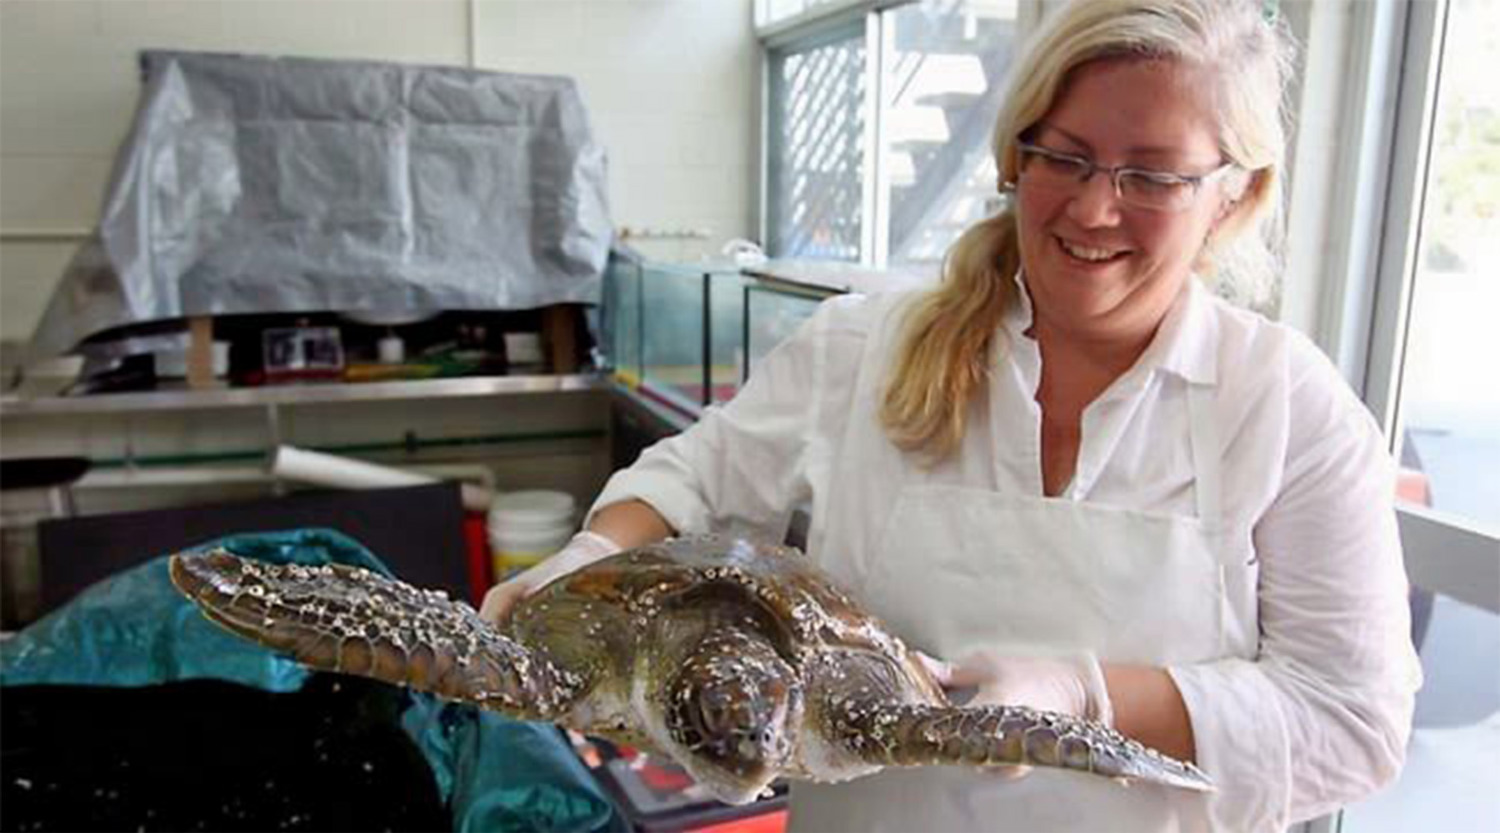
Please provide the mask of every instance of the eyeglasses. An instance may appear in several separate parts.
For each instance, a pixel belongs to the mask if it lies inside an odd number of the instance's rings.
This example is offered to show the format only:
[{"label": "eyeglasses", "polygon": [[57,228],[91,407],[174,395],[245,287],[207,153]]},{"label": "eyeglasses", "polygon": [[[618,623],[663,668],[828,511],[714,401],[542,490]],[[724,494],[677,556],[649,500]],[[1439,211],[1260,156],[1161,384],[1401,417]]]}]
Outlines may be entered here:
[{"label": "eyeglasses", "polygon": [[1116,196],[1126,204],[1143,209],[1162,211],[1182,211],[1190,206],[1202,185],[1238,167],[1231,162],[1202,175],[1191,175],[1121,166],[1106,168],[1083,156],[1056,151],[1026,142],[1017,142],[1021,159],[1021,176],[1039,187],[1060,191],[1077,191],[1097,172],[1110,175]]}]

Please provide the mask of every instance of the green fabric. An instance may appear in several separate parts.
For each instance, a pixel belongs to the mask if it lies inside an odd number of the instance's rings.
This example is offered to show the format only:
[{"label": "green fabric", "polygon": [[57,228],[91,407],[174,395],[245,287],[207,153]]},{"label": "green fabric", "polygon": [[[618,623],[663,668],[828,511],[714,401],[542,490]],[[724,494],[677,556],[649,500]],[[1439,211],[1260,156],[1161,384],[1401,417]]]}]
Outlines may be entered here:
[{"label": "green fabric", "polygon": [[[167,556],[162,556],[94,584],[65,605],[0,644],[0,685],[55,684],[139,686],[192,679],[220,679],[280,692],[298,690],[309,673],[288,656],[275,654],[208,621],[170,583]],[[221,546],[237,554],[269,562],[316,565],[333,562],[362,566],[390,575],[389,570],[353,539],[332,530],[310,530],[232,536],[194,548],[195,552]]]},{"label": "green fabric", "polygon": [[[290,658],[235,636],[208,621],[170,583],[166,555],[105,579],[0,645],[0,685],[63,684],[130,687],[202,678],[219,679],[279,692],[296,691],[310,673]],[[626,823],[553,726],[510,720],[466,704],[444,704],[428,694],[408,692],[409,705],[402,718],[403,728],[423,752],[452,811],[455,831],[543,830],[627,830]],[[194,551],[223,547],[238,555],[274,563],[349,564],[391,575],[389,569],[358,542],[333,530],[305,529],[233,536],[196,547]]]},{"label": "green fabric", "polygon": [[627,823],[551,724],[514,721],[464,704],[443,704],[426,696],[404,713],[403,725],[427,756],[441,791],[451,800],[454,830],[466,833],[485,831],[568,831],[629,830]]}]

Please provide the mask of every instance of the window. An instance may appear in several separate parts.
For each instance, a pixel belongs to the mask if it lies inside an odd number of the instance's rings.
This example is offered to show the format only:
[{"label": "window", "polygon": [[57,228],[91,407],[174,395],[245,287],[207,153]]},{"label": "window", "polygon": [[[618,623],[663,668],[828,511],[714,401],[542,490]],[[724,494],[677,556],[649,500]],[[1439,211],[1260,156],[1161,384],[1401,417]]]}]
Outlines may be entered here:
[{"label": "window", "polygon": [[1493,57],[1500,52],[1500,5],[1487,0],[1426,1],[1406,5],[1401,78],[1364,388],[1373,410],[1383,418],[1403,467],[1401,523],[1408,567],[1414,586],[1414,631],[1425,672],[1406,769],[1395,787],[1345,811],[1339,830],[1355,833],[1419,829],[1500,830],[1500,804],[1494,797],[1500,724],[1500,526],[1500,330],[1492,319],[1500,304],[1500,89],[1493,84]]},{"label": "window", "polygon": [[[1013,0],[923,0],[905,5],[813,3],[845,10],[768,37],[768,124],[766,240],[773,256],[835,259],[875,266],[936,263],[962,229],[999,208],[990,138],[1017,36],[1017,3]],[[783,5],[806,17],[801,3]]]}]

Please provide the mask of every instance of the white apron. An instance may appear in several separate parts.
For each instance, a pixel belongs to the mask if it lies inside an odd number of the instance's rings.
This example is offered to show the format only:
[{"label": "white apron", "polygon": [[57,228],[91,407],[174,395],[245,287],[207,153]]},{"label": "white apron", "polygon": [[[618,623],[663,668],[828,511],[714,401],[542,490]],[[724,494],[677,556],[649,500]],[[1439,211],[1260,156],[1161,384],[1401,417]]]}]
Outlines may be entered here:
[{"label": "white apron", "polygon": [[[1245,545],[1225,545],[1220,525],[1219,445],[1209,406],[1213,389],[1190,384],[1187,397],[1197,517],[1173,517],[1085,504],[1074,500],[1004,495],[976,488],[924,485],[904,488],[873,555],[862,569],[835,564],[836,572],[853,577],[863,600],[911,645],[951,661],[980,648],[1021,655],[1091,651],[1104,661],[1168,665],[1255,654],[1255,571]],[[941,766],[889,770],[839,785],[794,784],[790,827],[800,831],[1173,831],[1207,829],[1206,797],[1142,783],[1126,787],[1101,778],[1042,767],[1015,781],[962,767]]]}]

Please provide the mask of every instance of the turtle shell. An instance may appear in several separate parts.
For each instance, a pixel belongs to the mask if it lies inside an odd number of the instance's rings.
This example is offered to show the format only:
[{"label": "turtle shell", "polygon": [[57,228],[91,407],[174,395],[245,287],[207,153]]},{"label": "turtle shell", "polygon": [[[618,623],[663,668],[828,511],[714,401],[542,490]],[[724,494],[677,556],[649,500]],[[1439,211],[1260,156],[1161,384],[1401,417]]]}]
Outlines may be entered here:
[{"label": "turtle shell", "polygon": [[734,626],[733,613],[742,613],[747,605],[759,613],[756,624],[771,629],[785,658],[800,661],[809,653],[832,647],[889,654],[906,666],[936,694],[939,690],[922,665],[913,661],[903,644],[840,589],[798,549],[714,535],[670,539],[606,558],[560,578],[516,607],[512,625],[520,633],[539,619],[593,622],[589,630],[602,637],[611,621],[623,624],[626,632],[639,632],[664,613],[680,614],[685,608],[723,609],[719,621]]}]

